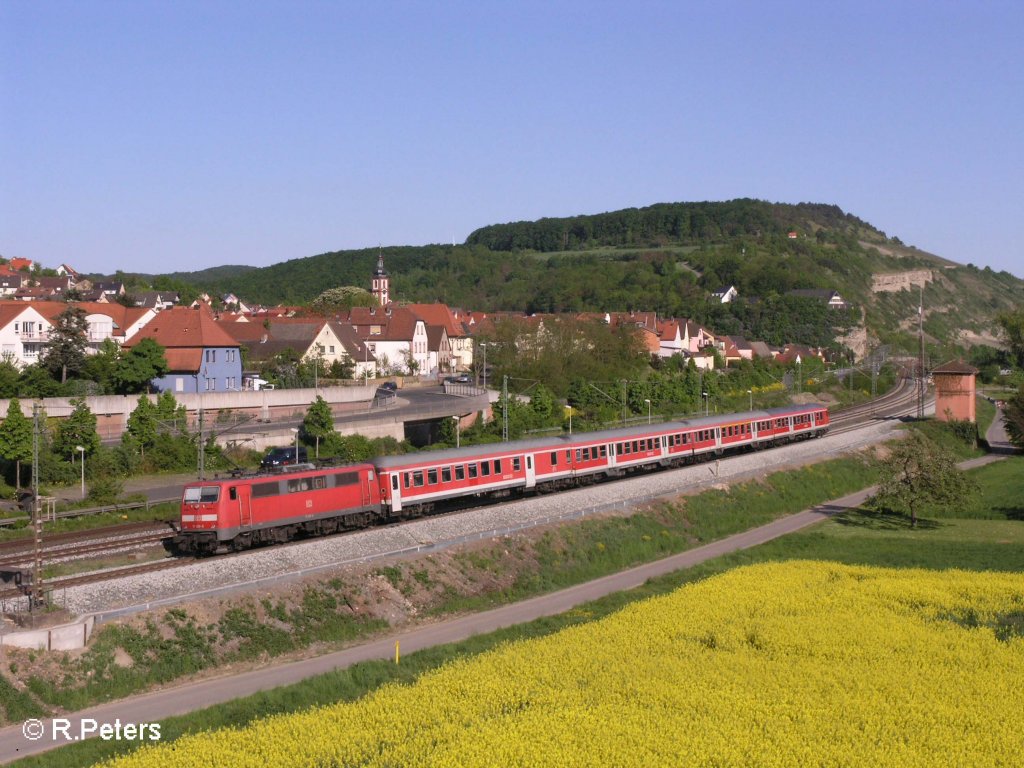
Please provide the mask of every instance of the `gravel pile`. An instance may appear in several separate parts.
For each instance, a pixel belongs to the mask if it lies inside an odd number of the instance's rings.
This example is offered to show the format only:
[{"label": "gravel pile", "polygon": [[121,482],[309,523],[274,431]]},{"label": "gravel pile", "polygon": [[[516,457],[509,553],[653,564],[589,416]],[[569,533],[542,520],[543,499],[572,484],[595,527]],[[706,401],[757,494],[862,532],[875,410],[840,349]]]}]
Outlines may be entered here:
[{"label": "gravel pile", "polygon": [[174,602],[182,596],[194,596],[250,586],[261,580],[271,583],[342,565],[417,550],[443,547],[458,542],[504,534],[512,530],[624,507],[655,497],[676,495],[681,491],[762,474],[767,470],[828,458],[873,444],[890,436],[897,422],[881,422],[850,433],[830,436],[757,453],[749,453],[678,470],[659,472],[591,487],[390,526],[318,539],[287,546],[271,547],[231,557],[213,557],[179,568],[102,583],[69,588],[63,596],[68,609],[75,614],[103,613],[128,606],[146,606],[158,602]]}]

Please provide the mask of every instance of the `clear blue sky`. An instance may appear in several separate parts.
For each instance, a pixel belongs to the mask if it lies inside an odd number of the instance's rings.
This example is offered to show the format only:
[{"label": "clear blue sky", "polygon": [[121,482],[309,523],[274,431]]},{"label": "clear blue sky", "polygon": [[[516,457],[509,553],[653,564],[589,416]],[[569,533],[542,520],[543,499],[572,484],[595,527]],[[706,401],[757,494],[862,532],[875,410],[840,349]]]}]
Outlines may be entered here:
[{"label": "clear blue sky", "polygon": [[461,241],[476,227],[501,222],[607,211],[655,203],[752,197],[774,201],[834,203],[908,243],[949,258],[1024,274],[1024,2],[681,2],[95,2],[0,2],[0,254],[91,271],[168,272],[228,264],[264,265],[338,249]]}]

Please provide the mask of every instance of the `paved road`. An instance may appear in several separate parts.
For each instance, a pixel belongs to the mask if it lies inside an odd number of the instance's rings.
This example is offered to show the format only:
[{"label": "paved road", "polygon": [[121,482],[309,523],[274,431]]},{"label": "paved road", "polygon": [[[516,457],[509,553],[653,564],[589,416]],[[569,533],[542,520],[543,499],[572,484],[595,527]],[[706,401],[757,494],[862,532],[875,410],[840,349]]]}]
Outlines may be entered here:
[{"label": "paved road", "polygon": [[[150,723],[300,680],[367,660],[392,658],[397,641],[403,653],[408,653],[567,611],[574,607],[612,593],[637,587],[652,578],[693,566],[722,555],[755,546],[814,524],[843,511],[858,507],[875,489],[864,490],[686,552],[566,589],[481,613],[473,614],[414,629],[320,657],[267,667],[235,675],[229,675],[146,694],[90,708],[70,716],[72,734],[86,717],[98,723]],[[26,739],[19,724],[0,729],[0,764],[48,750],[65,742],[55,740],[50,721],[44,720],[45,735],[37,741]],[[1002,455],[990,455],[961,464],[965,468],[1001,460]],[[989,430],[988,436],[1000,442],[999,433]]]}]

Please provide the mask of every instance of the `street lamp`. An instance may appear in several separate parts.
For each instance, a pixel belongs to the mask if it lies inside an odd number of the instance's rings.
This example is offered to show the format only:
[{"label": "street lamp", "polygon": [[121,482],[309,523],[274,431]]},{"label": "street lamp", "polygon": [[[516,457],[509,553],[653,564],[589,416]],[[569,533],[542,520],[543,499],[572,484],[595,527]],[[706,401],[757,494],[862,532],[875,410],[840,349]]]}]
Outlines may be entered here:
[{"label": "street lamp", "polygon": [[482,360],[483,364],[482,369],[482,384],[485,389],[487,385],[487,373],[486,350],[489,344],[485,342],[480,342],[479,345],[483,351]]},{"label": "street lamp", "polygon": [[747,391],[749,398],[749,410],[751,411],[753,410],[752,399],[752,389],[748,389]]},{"label": "street lamp", "polygon": [[85,499],[86,495],[84,472],[84,454],[85,448],[80,445],[76,445],[75,448],[80,454],[81,470],[81,493],[82,499]]},{"label": "street lamp", "polygon": [[290,429],[295,435],[295,462],[296,466],[299,462],[299,429],[294,427]]},{"label": "street lamp", "polygon": [[456,447],[459,448],[460,446],[460,419],[458,415],[453,415],[452,418],[455,422],[456,436]]},{"label": "street lamp", "polygon": [[706,391],[701,393],[705,403],[705,416],[709,415],[709,406],[708,401],[709,395]]},{"label": "street lamp", "polygon": [[644,402],[647,404],[648,412],[648,422],[649,426],[652,422],[651,407],[651,400],[645,398]]}]

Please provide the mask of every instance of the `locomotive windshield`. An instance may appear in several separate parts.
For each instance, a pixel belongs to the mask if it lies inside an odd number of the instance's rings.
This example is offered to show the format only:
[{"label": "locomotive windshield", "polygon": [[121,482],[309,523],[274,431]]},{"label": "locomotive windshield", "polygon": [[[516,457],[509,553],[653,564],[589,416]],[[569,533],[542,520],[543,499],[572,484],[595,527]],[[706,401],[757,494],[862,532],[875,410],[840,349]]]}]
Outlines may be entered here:
[{"label": "locomotive windshield", "polygon": [[219,497],[219,486],[191,486],[184,489],[184,503],[214,503],[218,501]]}]

